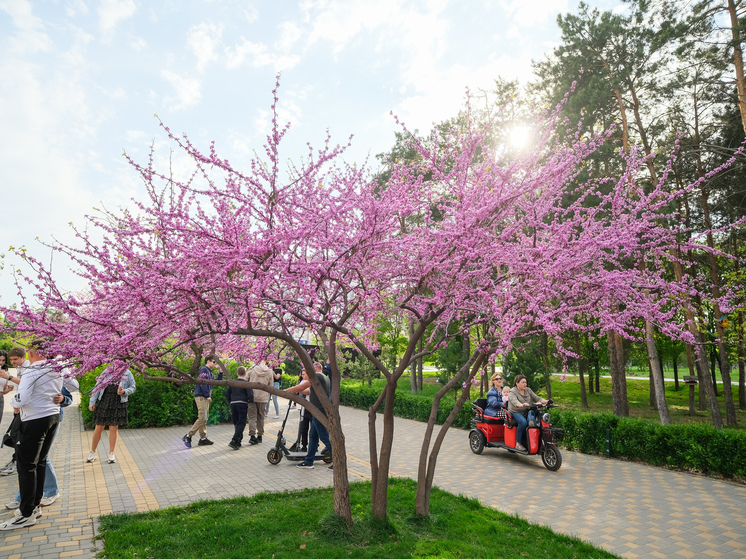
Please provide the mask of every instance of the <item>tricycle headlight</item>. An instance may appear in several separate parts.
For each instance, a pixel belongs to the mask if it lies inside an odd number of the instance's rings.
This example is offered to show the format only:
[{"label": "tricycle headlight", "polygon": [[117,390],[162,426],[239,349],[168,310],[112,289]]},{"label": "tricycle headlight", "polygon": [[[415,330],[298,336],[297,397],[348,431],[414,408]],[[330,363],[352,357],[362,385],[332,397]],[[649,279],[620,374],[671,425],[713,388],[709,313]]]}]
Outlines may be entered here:
[{"label": "tricycle headlight", "polygon": [[542,421],[546,423],[550,423],[550,414],[548,413],[544,413],[542,417]]}]

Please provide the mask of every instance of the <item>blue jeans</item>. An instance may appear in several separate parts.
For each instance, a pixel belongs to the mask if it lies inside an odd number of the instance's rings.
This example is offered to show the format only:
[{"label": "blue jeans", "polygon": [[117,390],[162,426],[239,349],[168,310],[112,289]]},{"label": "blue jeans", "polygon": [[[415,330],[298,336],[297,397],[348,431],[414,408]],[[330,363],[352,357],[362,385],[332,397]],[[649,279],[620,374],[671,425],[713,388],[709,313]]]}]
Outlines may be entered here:
[{"label": "blue jeans", "polygon": [[[278,395],[272,394],[267,402],[266,409],[266,413],[268,414],[270,407],[270,403],[273,399],[275,410],[275,415],[279,415]],[[280,387],[280,382],[274,382],[273,385],[274,388],[279,389]]]},{"label": "blue jeans", "polygon": [[[54,468],[50,460],[47,457],[46,464],[46,471],[45,480],[43,488],[43,497],[46,498],[54,496],[58,493],[58,484]],[[20,488],[15,498],[16,501],[20,502]]]},{"label": "blue jeans", "polygon": [[528,421],[526,417],[519,412],[513,412],[512,415],[517,424],[516,438],[516,442],[519,443],[524,444],[524,438],[527,426]]},{"label": "blue jeans", "polygon": [[309,439],[308,452],[304,460],[304,464],[308,465],[312,465],[319,446],[319,438],[325,444],[327,448],[331,450],[331,443],[330,445],[328,430],[323,426],[319,420],[314,417],[312,418],[309,434]]}]

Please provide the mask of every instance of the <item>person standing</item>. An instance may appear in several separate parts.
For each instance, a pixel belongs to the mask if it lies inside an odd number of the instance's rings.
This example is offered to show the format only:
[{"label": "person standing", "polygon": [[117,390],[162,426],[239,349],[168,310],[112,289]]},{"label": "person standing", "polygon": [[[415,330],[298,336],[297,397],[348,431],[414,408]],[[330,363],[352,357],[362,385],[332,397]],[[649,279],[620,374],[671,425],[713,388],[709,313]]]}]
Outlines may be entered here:
[{"label": "person standing", "polygon": [[[30,362],[26,357],[26,351],[23,347],[17,346],[11,349],[8,353],[8,358],[11,364],[16,370],[16,376],[8,379],[10,382],[6,385],[6,389],[12,390],[13,386],[10,383],[16,384],[16,388],[20,383],[20,379],[26,369],[30,366]],[[9,463],[0,470],[0,475],[15,475],[17,472],[17,465],[15,447],[18,443],[20,423],[21,423],[18,409],[13,408],[14,416],[8,431],[14,445],[14,453]]]},{"label": "person standing", "polygon": [[[249,444],[254,445],[262,442],[267,406],[270,394],[263,390],[256,390],[254,393],[254,402],[248,405],[249,431],[250,435]],[[252,382],[268,386],[273,386],[274,382],[274,374],[272,370],[268,365],[266,360],[262,360],[249,370],[249,382]]]},{"label": "person standing", "polygon": [[[198,443],[201,446],[214,444],[207,437],[206,427],[209,414],[209,407],[211,400],[212,385],[196,384],[194,391],[194,396],[198,412],[198,417],[190,430],[182,439],[187,448],[191,448],[192,436],[199,431],[200,435],[200,439]],[[205,359],[205,365],[200,368],[197,378],[205,380],[216,380],[212,372],[216,365],[217,359],[214,354],[210,354]],[[218,380],[222,380],[223,376],[222,371],[218,376]]]},{"label": "person standing", "polygon": [[[279,362],[274,362],[272,367],[273,375],[273,387],[279,390],[281,383],[282,370]],[[273,418],[275,419],[279,418],[279,411],[278,396],[275,394],[270,395],[266,406],[265,415],[268,415],[269,410],[271,401],[274,401],[275,414]]]},{"label": "person standing", "polygon": [[0,422],[2,419],[4,408],[4,395],[13,390],[13,385],[10,381],[8,362],[8,354],[4,350],[0,350],[0,379],[3,379],[0,391]]},{"label": "person standing", "polygon": [[42,514],[40,504],[43,494],[46,470],[46,459],[50,448],[54,440],[59,422],[59,404],[55,404],[55,398],[62,392],[63,380],[59,372],[44,357],[42,344],[37,342],[31,345],[28,354],[30,365],[21,378],[17,393],[11,400],[11,405],[19,410],[21,422],[19,443],[16,448],[21,501],[18,514],[0,525],[0,530],[11,530],[34,525]]},{"label": "person standing", "polygon": [[105,427],[109,426],[109,445],[108,464],[116,463],[115,448],[118,437],[118,428],[128,423],[128,397],[134,393],[136,389],[135,379],[131,372],[127,369],[118,382],[112,379],[105,369],[98,377],[89,402],[89,410],[94,412],[94,418],[95,428],[92,439],[91,449],[86,462],[90,463],[95,461],[97,457],[96,450]]},{"label": "person standing", "polygon": [[[309,436],[308,452],[303,462],[299,463],[296,467],[300,468],[313,469],[315,464],[313,464],[318,448],[320,439],[326,446],[326,448],[331,449],[328,431],[315,415],[311,421]],[[321,404],[318,394],[311,384],[309,379],[295,386],[288,389],[289,392],[303,392],[307,387],[311,386],[310,397],[310,403],[317,407],[322,415],[326,416],[326,412]],[[327,397],[331,396],[331,382],[327,376],[322,373],[322,366],[317,361],[314,365],[314,369],[318,380]],[[333,470],[333,465],[328,467]]]},{"label": "person standing", "polygon": [[[226,387],[226,398],[230,404],[232,420],[234,425],[234,434],[229,444],[232,449],[237,450],[241,447],[244,432],[247,420],[249,406],[253,401],[254,397],[252,389],[247,387],[234,387],[230,385]],[[240,365],[237,369],[237,380],[247,382],[246,378],[247,374],[246,368]]]}]

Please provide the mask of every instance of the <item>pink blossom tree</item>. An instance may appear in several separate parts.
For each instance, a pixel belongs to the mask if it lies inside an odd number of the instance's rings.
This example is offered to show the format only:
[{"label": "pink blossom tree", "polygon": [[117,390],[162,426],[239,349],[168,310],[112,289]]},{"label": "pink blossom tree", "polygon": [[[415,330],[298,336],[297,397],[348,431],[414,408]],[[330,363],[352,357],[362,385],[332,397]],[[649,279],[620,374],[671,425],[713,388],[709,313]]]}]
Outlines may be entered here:
[{"label": "pink blossom tree", "polygon": [[[280,144],[289,127],[277,123],[275,88],[272,127],[262,157],[250,160],[244,173],[217,155],[214,145],[205,153],[164,126],[171,141],[194,161],[194,173],[184,181],[156,168],[153,155],[145,165],[128,158],[144,181],[146,196],[127,210],[89,218],[97,237],[79,230],[80,247],[52,246],[72,258],[88,288],[84,293],[62,293],[49,270],[35,257],[26,256],[33,273],[19,278],[33,286],[35,301],[23,300],[18,310],[3,309],[23,333],[52,340],[52,352],[74,362],[80,375],[103,363],[114,363],[112,375],[125,369],[159,368],[168,374],[144,378],[181,383],[198,382],[173,364],[178,355],[193,354],[192,376],[204,348],[232,358],[295,354],[307,372],[314,388],[320,390],[310,356],[297,339],[310,329],[324,345],[334,371],[331,398],[321,397],[334,458],[335,513],[351,523],[344,434],[339,416],[339,349],[353,345],[386,379],[385,389],[368,413],[373,515],[384,518],[394,430],[396,384],[413,360],[446,342],[450,324],[481,325],[484,335],[465,367],[436,395],[420,452],[416,513],[429,514],[429,496],[442,440],[468,396],[477,372],[494,353],[506,350],[516,338],[541,331],[554,338],[559,352],[573,354],[563,343],[563,333],[585,330],[590,316],[600,328],[636,338],[640,318],[657,325],[663,333],[680,339],[690,337],[676,310],[687,297],[702,292],[690,279],[668,282],[660,271],[678,246],[676,230],[661,225],[676,218],[673,202],[688,189],[670,192],[660,183],[644,190],[636,181],[644,160],[628,154],[625,174],[616,178],[586,178],[583,162],[605,139],[605,134],[583,139],[572,131],[562,140],[550,133],[560,111],[551,112],[532,152],[511,160],[489,141],[491,125],[466,119],[465,127],[434,134],[432,143],[412,141],[419,160],[396,165],[387,184],[381,189],[364,168],[341,162],[341,147],[310,148],[302,162],[282,172]],[[394,368],[377,359],[375,328],[381,319],[403,317],[411,324],[408,345]],[[436,434],[437,409],[443,395],[460,384],[463,390],[452,412]],[[252,385],[298,402],[319,414],[308,402],[284,391]],[[379,444],[377,427],[381,405],[383,428]],[[707,249],[691,241],[686,248],[692,252]]]}]

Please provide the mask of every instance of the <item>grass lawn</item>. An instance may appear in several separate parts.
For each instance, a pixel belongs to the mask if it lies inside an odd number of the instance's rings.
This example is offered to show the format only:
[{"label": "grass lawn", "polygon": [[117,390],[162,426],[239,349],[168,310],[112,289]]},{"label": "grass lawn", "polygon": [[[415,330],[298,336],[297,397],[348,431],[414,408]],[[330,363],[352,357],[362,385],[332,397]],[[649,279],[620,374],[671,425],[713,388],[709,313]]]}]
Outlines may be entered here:
[{"label": "grass lawn", "polygon": [[241,559],[249,557],[284,558],[297,557],[320,558],[454,558],[611,558],[615,556],[576,539],[554,533],[548,529],[482,506],[477,501],[433,489],[431,503],[431,516],[426,519],[413,517],[415,484],[412,480],[392,479],[389,490],[389,518],[387,523],[375,522],[370,518],[370,482],[355,483],[350,486],[354,525],[349,529],[333,516],[332,488],[314,489],[283,493],[269,493],[217,501],[204,501],[187,506],[145,513],[102,516],[100,520],[106,558],[136,558],[181,559],[215,557]]}]

